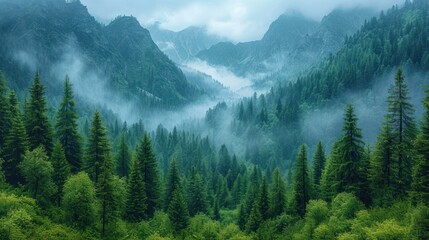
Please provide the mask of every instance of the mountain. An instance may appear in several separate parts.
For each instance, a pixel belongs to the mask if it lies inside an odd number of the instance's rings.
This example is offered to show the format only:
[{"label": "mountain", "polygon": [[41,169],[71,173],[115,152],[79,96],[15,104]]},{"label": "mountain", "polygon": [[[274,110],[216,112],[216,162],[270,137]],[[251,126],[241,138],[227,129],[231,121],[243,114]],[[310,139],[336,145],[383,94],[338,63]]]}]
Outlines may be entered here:
[{"label": "mountain", "polygon": [[[49,90],[61,87],[65,74],[69,74],[73,82],[81,91],[96,90],[110,99],[126,99],[130,102],[137,102],[141,106],[173,106],[187,103],[197,98],[202,92],[190,84],[180,69],[164,54],[160,50],[152,40],[148,31],[141,26],[134,17],[119,17],[106,26],[101,25],[88,13],[87,8],[78,1],[48,0],[5,0],[0,2],[0,68],[12,84],[12,88],[19,90],[28,88],[35,71],[39,70]],[[93,91],[86,95],[95,95]]]},{"label": "mountain", "polygon": [[262,39],[257,41],[234,44],[227,42],[220,43],[207,50],[203,50],[196,56],[212,65],[219,65],[228,67],[235,73],[242,76],[250,76],[258,74],[263,74],[279,72],[285,75],[292,76],[302,71],[330,54],[335,53],[342,46],[345,36],[350,35],[357,31],[364,21],[374,15],[374,11],[366,9],[357,9],[343,10],[338,9],[325,16],[320,23],[296,13],[288,14],[284,14],[272,23]]},{"label": "mountain", "polygon": [[176,63],[183,63],[195,57],[196,54],[201,51],[207,49],[218,42],[222,41],[222,38],[212,35],[208,34],[206,28],[196,27],[189,27],[177,32],[172,31],[165,29],[161,27],[159,21],[147,27],[150,32],[153,39],[158,46],[166,55]]}]

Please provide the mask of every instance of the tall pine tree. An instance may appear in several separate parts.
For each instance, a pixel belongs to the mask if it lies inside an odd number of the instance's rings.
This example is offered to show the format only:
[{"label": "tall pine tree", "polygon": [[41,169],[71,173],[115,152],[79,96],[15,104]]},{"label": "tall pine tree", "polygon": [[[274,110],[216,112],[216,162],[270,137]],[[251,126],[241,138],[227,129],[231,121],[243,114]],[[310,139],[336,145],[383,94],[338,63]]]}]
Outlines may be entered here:
[{"label": "tall pine tree", "polygon": [[190,215],[190,216],[194,216],[198,213],[203,213],[203,214],[207,213],[207,198],[205,190],[203,181],[201,177],[196,171],[195,167],[191,167],[191,173],[188,186],[188,207]]},{"label": "tall pine tree", "polygon": [[424,204],[429,204],[429,141],[429,88],[426,91],[426,97],[423,104],[426,110],[421,128],[421,133],[417,139],[416,143],[416,147],[418,155],[416,161],[413,173],[412,193],[413,201],[417,203]]},{"label": "tall pine tree", "polygon": [[63,98],[57,113],[57,120],[55,125],[57,137],[61,143],[64,150],[65,156],[67,160],[71,167],[71,171],[76,174],[81,168],[82,151],[81,144],[81,139],[78,133],[77,129],[78,125],[77,123],[78,117],[72,89],[72,85],[69,80],[68,76],[65,77]]},{"label": "tall pine tree", "polygon": [[11,125],[5,140],[5,144],[3,149],[4,167],[5,176],[7,181],[8,182],[14,185],[25,182],[19,171],[17,167],[19,163],[23,160],[23,157],[28,148],[27,136],[24,125],[22,121],[21,114],[19,110],[18,101],[14,92],[11,92],[8,99],[10,110]]},{"label": "tall pine tree", "polygon": [[0,73],[0,150],[3,148],[5,143],[7,134],[10,127],[11,121],[9,114],[9,106],[7,96],[7,89],[5,80],[3,75],[1,71]]},{"label": "tall pine tree", "polygon": [[26,106],[26,115],[25,113],[26,126],[29,142],[29,146],[30,150],[35,149],[42,144],[49,157],[51,153],[53,148],[53,132],[52,127],[48,119],[47,105],[45,97],[45,88],[42,84],[40,78],[39,72],[37,72],[34,79],[34,82],[30,90],[30,100]]},{"label": "tall pine tree", "polygon": [[126,141],[125,133],[121,133],[120,141],[117,154],[116,156],[117,170],[118,175],[120,178],[124,177],[128,177],[130,170],[130,162],[131,156],[130,152],[129,147]]},{"label": "tall pine tree", "polygon": [[173,196],[173,192],[178,188],[180,188],[181,184],[181,181],[176,161],[174,158],[170,164],[170,167],[167,178],[167,182],[165,196],[164,202],[165,206],[165,209],[168,209],[170,203]]},{"label": "tall pine tree", "polygon": [[151,142],[147,133],[145,133],[138,153],[138,158],[140,162],[141,160],[143,174],[143,178],[146,188],[145,188],[147,200],[147,205],[146,214],[148,217],[152,217],[158,205],[160,192],[159,180],[157,168],[157,160],[152,148]]},{"label": "tall pine tree", "polygon": [[270,205],[269,200],[268,185],[265,177],[264,175],[262,182],[260,186],[258,200],[259,211],[261,215],[262,220],[264,221],[268,219],[269,217],[269,207]]},{"label": "tall pine tree", "polygon": [[66,181],[70,174],[70,167],[65,157],[65,154],[61,143],[58,142],[54,147],[50,160],[51,163],[53,168],[52,179],[55,186],[54,197],[55,201],[58,206],[60,206],[63,194],[63,187]]},{"label": "tall pine tree", "polygon": [[278,216],[284,213],[286,205],[286,186],[284,181],[280,173],[280,169],[276,168],[273,173],[272,179],[272,183],[270,197],[270,208],[271,216],[274,217]]},{"label": "tall pine tree", "polygon": [[143,178],[143,173],[142,169],[141,162],[135,157],[132,162],[130,174],[128,180],[128,193],[126,207],[126,213],[125,217],[132,222],[138,222],[146,218],[147,203],[146,205],[147,200],[145,188],[146,188]]},{"label": "tall pine tree", "polygon": [[102,164],[106,161],[106,159],[110,154],[110,148],[106,129],[102,122],[101,114],[96,110],[93,117],[89,135],[88,144],[86,151],[86,169],[91,179],[96,183],[98,182],[99,176],[101,172],[101,168]]},{"label": "tall pine tree", "polygon": [[313,173],[312,171],[313,177],[313,182],[315,193],[320,196],[320,182],[322,174],[322,172],[325,166],[326,158],[324,150],[321,142],[319,140],[316,151],[313,158]]},{"label": "tall pine tree", "polygon": [[307,204],[310,199],[311,193],[311,187],[308,169],[307,162],[307,155],[306,146],[302,145],[299,153],[297,159],[295,167],[294,184],[294,196],[293,201],[294,207],[298,215],[304,216]]},{"label": "tall pine tree", "polygon": [[405,197],[410,187],[412,179],[413,151],[409,151],[413,148],[412,143],[416,136],[416,128],[413,115],[414,113],[414,109],[411,103],[408,94],[408,89],[404,77],[400,68],[396,71],[395,82],[389,90],[388,103],[388,109],[387,120],[390,124],[394,138],[394,154],[393,158],[397,165],[397,179],[395,182],[395,189],[397,189],[396,197]]}]

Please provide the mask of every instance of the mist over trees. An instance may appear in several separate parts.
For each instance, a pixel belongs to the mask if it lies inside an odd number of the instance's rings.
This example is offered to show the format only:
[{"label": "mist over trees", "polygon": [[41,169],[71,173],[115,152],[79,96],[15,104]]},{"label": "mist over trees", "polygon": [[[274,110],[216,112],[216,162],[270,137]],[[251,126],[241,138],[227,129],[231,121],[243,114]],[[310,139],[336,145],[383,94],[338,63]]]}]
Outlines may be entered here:
[{"label": "mist over trees", "polygon": [[[429,23],[429,4],[424,0],[408,2],[401,8],[395,7],[368,21],[356,35],[348,37],[342,50],[309,70],[294,83],[274,87],[268,93],[245,98],[232,105],[224,102],[207,111],[205,119],[169,129],[161,125],[151,131],[140,121],[129,124],[100,109],[80,110],[83,106],[76,102],[72,80],[65,75],[61,100],[48,98],[42,73],[35,72],[33,82],[26,95],[18,95],[7,87],[11,85],[0,73],[0,239],[285,239],[429,239],[429,88],[418,106],[411,101],[412,93],[409,89],[407,73],[410,69],[429,70],[427,35]],[[341,125],[336,126],[332,144],[319,141],[312,147],[303,141],[302,122],[306,113],[330,104],[349,90],[369,88],[376,77],[395,68],[386,99],[385,118],[381,120],[377,140],[374,145],[364,139],[363,126],[353,102],[343,103]],[[423,120],[415,117],[415,108],[424,109]],[[231,138],[227,141],[219,141],[226,127]],[[201,125],[208,134],[201,134]]]}]

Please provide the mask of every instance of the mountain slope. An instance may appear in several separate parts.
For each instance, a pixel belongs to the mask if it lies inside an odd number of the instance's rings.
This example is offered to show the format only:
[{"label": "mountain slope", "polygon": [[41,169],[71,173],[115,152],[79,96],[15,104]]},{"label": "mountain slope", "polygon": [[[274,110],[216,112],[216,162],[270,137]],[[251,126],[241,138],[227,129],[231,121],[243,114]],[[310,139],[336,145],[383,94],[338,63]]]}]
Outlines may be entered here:
[{"label": "mountain slope", "polygon": [[113,98],[124,98],[138,102],[142,106],[168,106],[182,104],[189,102],[196,98],[200,93],[196,88],[189,84],[181,71],[158,48],[152,40],[148,31],[140,26],[136,19],[129,17],[119,17],[107,26],[100,25],[79,1],[35,0],[26,1],[22,0],[14,1],[6,0],[0,2],[0,67],[6,76],[14,84],[13,89],[27,89],[35,71],[40,70],[48,88],[57,88],[62,85],[57,81],[62,79],[66,73],[70,74],[76,85],[81,85],[85,88],[95,85],[103,85]]},{"label": "mountain slope", "polygon": [[207,49],[211,46],[221,41],[222,38],[212,35],[208,34],[204,28],[196,27],[189,27],[178,32],[162,29],[159,23],[155,23],[155,24],[148,26],[148,30],[149,30],[153,39],[160,49],[167,55],[175,62],[180,64],[185,62],[195,57],[196,54],[201,51]]},{"label": "mountain slope", "polygon": [[[350,10],[335,10],[328,15],[319,23],[315,21],[308,19],[301,15],[294,14],[290,15],[284,14],[271,24],[270,28],[261,40],[247,43],[240,43],[236,45],[229,43],[218,44],[205,51],[200,52],[197,56],[210,64],[230,67],[236,74],[243,75],[250,75],[258,73],[271,73],[279,71],[282,76],[292,76],[304,70],[324,57],[339,50],[343,43],[345,35],[350,35],[357,31],[366,19],[374,15],[373,11],[365,9],[354,9]],[[222,59],[226,56],[226,60]]]}]

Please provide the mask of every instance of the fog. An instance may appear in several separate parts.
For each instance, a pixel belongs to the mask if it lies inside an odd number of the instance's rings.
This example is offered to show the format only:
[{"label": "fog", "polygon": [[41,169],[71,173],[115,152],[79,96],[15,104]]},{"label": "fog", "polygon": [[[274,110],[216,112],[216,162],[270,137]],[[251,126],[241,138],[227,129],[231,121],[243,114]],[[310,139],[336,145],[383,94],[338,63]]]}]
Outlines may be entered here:
[{"label": "fog", "polygon": [[132,15],[138,18],[141,23],[145,25],[158,21],[162,23],[162,27],[174,31],[178,31],[190,26],[197,26],[206,27],[209,33],[226,38],[234,42],[241,42],[261,39],[271,23],[281,14],[290,11],[296,11],[314,19],[319,20],[330,12],[336,8],[366,7],[378,10],[386,9],[395,4],[403,4],[403,0],[287,0],[270,0],[269,2],[261,0],[207,0],[203,1],[195,0],[187,0],[179,1],[169,0],[147,1],[125,0],[120,1],[114,0],[81,0],[82,3],[88,7],[89,12],[95,16],[100,21],[107,23],[119,15]]}]

